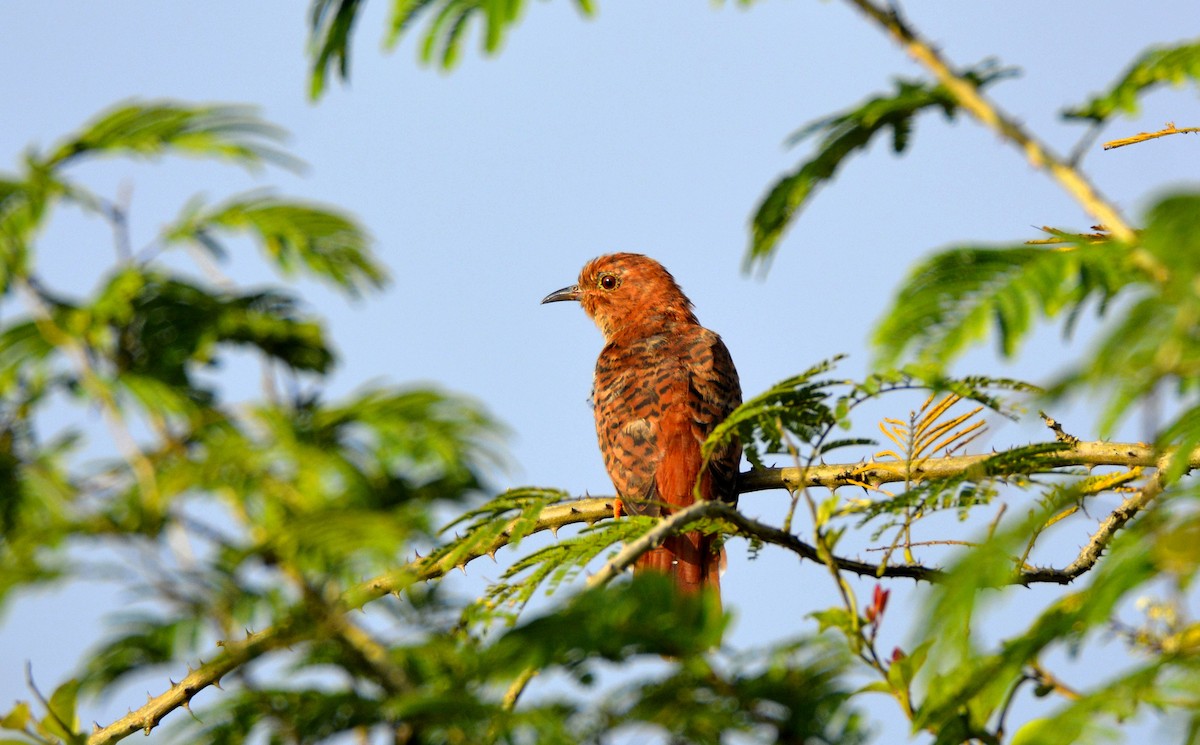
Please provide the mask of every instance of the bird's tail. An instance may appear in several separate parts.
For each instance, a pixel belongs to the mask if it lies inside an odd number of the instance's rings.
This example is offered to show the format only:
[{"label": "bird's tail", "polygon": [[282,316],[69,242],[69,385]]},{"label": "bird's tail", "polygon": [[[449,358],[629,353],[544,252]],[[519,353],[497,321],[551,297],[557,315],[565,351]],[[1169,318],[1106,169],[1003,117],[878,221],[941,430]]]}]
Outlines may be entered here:
[{"label": "bird's tail", "polygon": [[726,559],[724,549],[717,545],[718,535],[691,532],[666,538],[662,545],[649,551],[638,559],[634,567],[634,571],[652,571],[668,575],[681,591],[695,593],[706,587],[720,600],[720,575],[724,569]]}]

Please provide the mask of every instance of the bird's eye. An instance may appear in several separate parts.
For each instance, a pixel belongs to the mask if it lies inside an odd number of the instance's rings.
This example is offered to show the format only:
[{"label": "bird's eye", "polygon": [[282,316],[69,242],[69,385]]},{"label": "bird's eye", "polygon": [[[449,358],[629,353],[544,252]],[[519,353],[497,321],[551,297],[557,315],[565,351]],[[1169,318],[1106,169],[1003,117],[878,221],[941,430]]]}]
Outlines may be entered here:
[{"label": "bird's eye", "polygon": [[610,291],[616,289],[620,284],[619,280],[615,275],[606,273],[601,275],[598,281],[599,286],[606,291]]}]

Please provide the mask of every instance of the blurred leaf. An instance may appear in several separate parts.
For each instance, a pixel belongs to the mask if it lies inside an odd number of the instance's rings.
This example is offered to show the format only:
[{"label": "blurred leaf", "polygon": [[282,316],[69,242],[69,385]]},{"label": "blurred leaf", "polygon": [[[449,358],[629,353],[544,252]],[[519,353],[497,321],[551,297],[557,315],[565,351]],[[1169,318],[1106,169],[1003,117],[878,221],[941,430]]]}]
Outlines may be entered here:
[{"label": "blurred leaf", "polygon": [[32,718],[31,711],[28,702],[17,702],[11,710],[0,719],[0,727],[13,730],[23,730]]},{"label": "blurred leaf", "polygon": [[210,290],[152,271],[128,268],[114,274],[90,307],[65,316],[59,325],[88,335],[94,345],[111,349],[119,374],[124,375],[136,394],[156,396],[163,403],[166,389],[148,389],[147,379],[158,380],[178,390],[183,397],[202,401],[208,394],[197,387],[191,376],[194,364],[212,364],[220,344],[248,345],[298,371],[326,373],[334,358],[324,342],[322,330],[316,322],[299,317],[296,300],[279,292],[265,291],[240,295],[225,291]]},{"label": "blurred leaf", "polygon": [[486,654],[487,664],[496,671],[516,674],[527,668],[543,670],[554,665],[581,672],[581,666],[593,659],[620,661],[639,655],[665,655],[676,657],[701,654],[719,644],[727,623],[714,597],[707,593],[692,594],[680,593],[669,579],[659,574],[636,574],[630,582],[585,590],[560,609],[526,622],[504,634]]},{"label": "blurred leaf", "polygon": [[[1194,284],[1196,275],[1200,272],[1200,192],[1181,192],[1164,196],[1149,209],[1142,238],[1143,247],[1169,269],[1167,291],[1175,301],[1191,300],[1195,302],[1196,292]],[[1200,65],[1200,44],[1197,48],[1197,64]]]},{"label": "blurred leaf", "polygon": [[[482,48],[490,55],[498,52],[509,30],[516,25],[525,6],[524,0],[393,0],[388,22],[389,28],[385,43],[388,49],[394,48],[422,16],[428,19],[420,46],[420,57],[423,62],[436,64],[443,69],[451,69],[461,57],[464,38],[472,20],[478,19],[483,23]],[[314,0],[309,15],[309,51],[312,62],[309,94],[312,99],[319,98],[325,90],[330,69],[336,67],[337,76],[344,81],[349,80],[349,62],[352,32],[360,9],[360,0]],[[582,16],[589,17],[595,14],[594,0],[572,0]]]},{"label": "blurred leaf", "polygon": [[1070,119],[1083,119],[1099,122],[1105,121],[1118,112],[1133,116],[1138,112],[1139,98],[1146,91],[1163,84],[1179,86],[1189,81],[1200,84],[1200,41],[1189,41],[1178,45],[1150,48],[1134,61],[1121,78],[1107,92],[1094,96],[1084,104],[1063,111],[1063,117]]},{"label": "blurred leaf", "polygon": [[1200,445],[1200,405],[1189,408],[1179,414],[1176,419],[1163,429],[1158,439],[1159,446],[1163,448],[1176,448],[1166,471],[1166,477],[1169,482],[1174,482],[1192,469],[1189,464],[1191,455]]},{"label": "blurred leaf", "polygon": [[286,276],[294,274],[302,267],[316,276],[351,294],[381,287],[387,280],[385,269],[371,257],[369,237],[363,228],[347,215],[331,207],[260,194],[234,198],[205,212],[196,202],[189,205],[179,222],[167,231],[166,239],[171,242],[193,240],[212,251],[224,253],[212,233],[216,230],[248,232],[260,242],[269,257]]},{"label": "blurred leaf", "polygon": [[[1200,298],[1195,285],[1200,266],[1200,194],[1187,192],[1168,195],[1150,207],[1140,246],[1164,267],[1167,274],[1152,281],[1138,274],[1131,274],[1129,281],[1137,281],[1141,291],[1126,290],[1129,299],[1122,316],[1116,319],[1099,341],[1093,352],[1053,386],[1052,392],[1059,395],[1083,386],[1108,393],[1108,403],[1101,409],[1100,433],[1107,436],[1138,401],[1160,389],[1164,382],[1174,383],[1180,396],[1194,396],[1200,387]],[[1183,440],[1190,429],[1186,420],[1180,420],[1180,428],[1170,428],[1164,445]],[[1185,399],[1185,405],[1193,405],[1194,399]],[[1178,473],[1178,462],[1170,473]]]},{"label": "blurred leaf", "polygon": [[[747,269],[757,265],[765,268],[783,235],[820,186],[831,180],[846,159],[867,147],[878,134],[891,130],[893,152],[902,153],[908,146],[915,117],[926,110],[937,109],[951,120],[957,114],[958,102],[946,88],[926,82],[897,79],[894,94],[870,98],[853,109],[811,123],[791,136],[789,145],[820,134],[815,154],[794,171],[777,182],[761,202],[752,221],[751,244],[744,263]],[[980,89],[1016,73],[1012,68],[1000,68],[992,59],[964,72],[962,76]]]},{"label": "blurred leaf", "polygon": [[269,163],[295,168],[299,162],[275,146],[283,139],[284,131],[258,117],[253,108],[227,105],[195,106],[169,101],[135,102],[116,106],[91,122],[79,133],[68,138],[51,152],[45,161],[47,167],[54,168],[84,156],[110,154],[155,157],[171,154],[182,154],[228,160],[247,167],[254,167]]},{"label": "blurred leaf", "polygon": [[748,655],[727,669],[716,669],[698,661],[686,661],[665,677],[628,685],[613,698],[604,721],[609,733],[613,727],[650,725],[665,732],[672,742],[706,743],[733,742],[826,743],[853,745],[865,742],[870,738],[857,713],[849,707],[841,678],[844,664],[839,657],[825,652],[813,640],[782,644],[764,655]]},{"label": "blurred leaf", "polygon": [[76,711],[77,696],[79,691],[79,682],[73,679],[61,685],[51,694],[48,704],[49,711],[39,724],[38,731],[61,739],[68,743],[82,745],[86,742],[86,737],[77,732],[78,722]]},{"label": "blurred leaf", "polygon": [[1065,310],[1074,311],[1095,297],[1102,312],[1114,295],[1137,277],[1129,262],[1129,248],[1113,242],[1103,244],[1080,244],[1063,249],[1017,246],[1002,248],[961,247],[940,252],[912,270],[872,338],[879,354],[878,365],[891,367],[903,356],[913,357],[922,368],[940,373],[971,344],[994,333],[1003,355],[1012,357],[1037,320],[1052,317]]},{"label": "blurred leaf", "polygon": [[91,652],[79,677],[80,691],[91,696],[102,692],[107,688],[131,673],[141,673],[150,668],[177,660],[193,652],[198,646],[202,621],[194,617],[185,617],[168,620],[149,616],[127,617],[116,622],[119,632]]},{"label": "blurred leaf", "polygon": [[309,97],[316,100],[324,91],[329,68],[336,63],[338,76],[344,81],[349,77],[350,36],[357,17],[360,0],[313,0],[309,14],[309,53],[313,60],[310,74]]}]

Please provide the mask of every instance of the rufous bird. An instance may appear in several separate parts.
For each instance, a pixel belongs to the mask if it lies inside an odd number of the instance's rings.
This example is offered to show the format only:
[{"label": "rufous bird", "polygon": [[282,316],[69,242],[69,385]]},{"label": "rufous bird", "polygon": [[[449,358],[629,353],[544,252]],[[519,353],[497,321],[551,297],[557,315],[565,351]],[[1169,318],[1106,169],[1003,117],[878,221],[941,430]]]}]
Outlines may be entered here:
[{"label": "rufous bird", "polygon": [[[658,262],[640,254],[618,253],[595,258],[583,267],[577,284],[549,294],[541,302],[578,301],[602,331],[606,343],[596,363],[592,399],[601,454],[618,496],[613,512],[663,517],[694,503],[696,492],[703,499],[737,503],[736,484],[742,449],[736,438],[721,445],[705,465],[700,450],[707,437],[741,402],[739,379],[731,357],[720,336],[700,325],[690,303],[671,274]],[[635,570],[652,570],[670,575],[678,587],[691,592],[707,586],[719,595],[719,577],[725,560],[717,535],[692,532],[672,536],[637,560]]]}]

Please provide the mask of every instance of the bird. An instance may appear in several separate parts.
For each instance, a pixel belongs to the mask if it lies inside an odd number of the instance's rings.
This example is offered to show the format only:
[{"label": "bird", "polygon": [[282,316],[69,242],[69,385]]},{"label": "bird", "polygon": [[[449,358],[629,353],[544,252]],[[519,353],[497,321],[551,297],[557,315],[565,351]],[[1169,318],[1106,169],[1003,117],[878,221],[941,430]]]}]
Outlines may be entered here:
[{"label": "bird", "polygon": [[[742,449],[736,437],[721,443],[706,464],[700,450],[708,435],[741,404],[740,380],[728,349],[717,334],[699,324],[689,300],[671,274],[658,261],[637,253],[613,253],[590,260],[581,270],[577,283],[548,294],[541,302],[577,301],[602,332],[605,344],[597,360],[591,397],[601,455],[617,493],[613,516],[625,513],[663,518],[694,503],[695,497],[737,504],[736,488]],[[679,589],[692,594],[708,587],[718,598],[725,555],[718,536],[695,531],[669,537],[635,561],[634,572],[653,571],[669,575]]]}]

